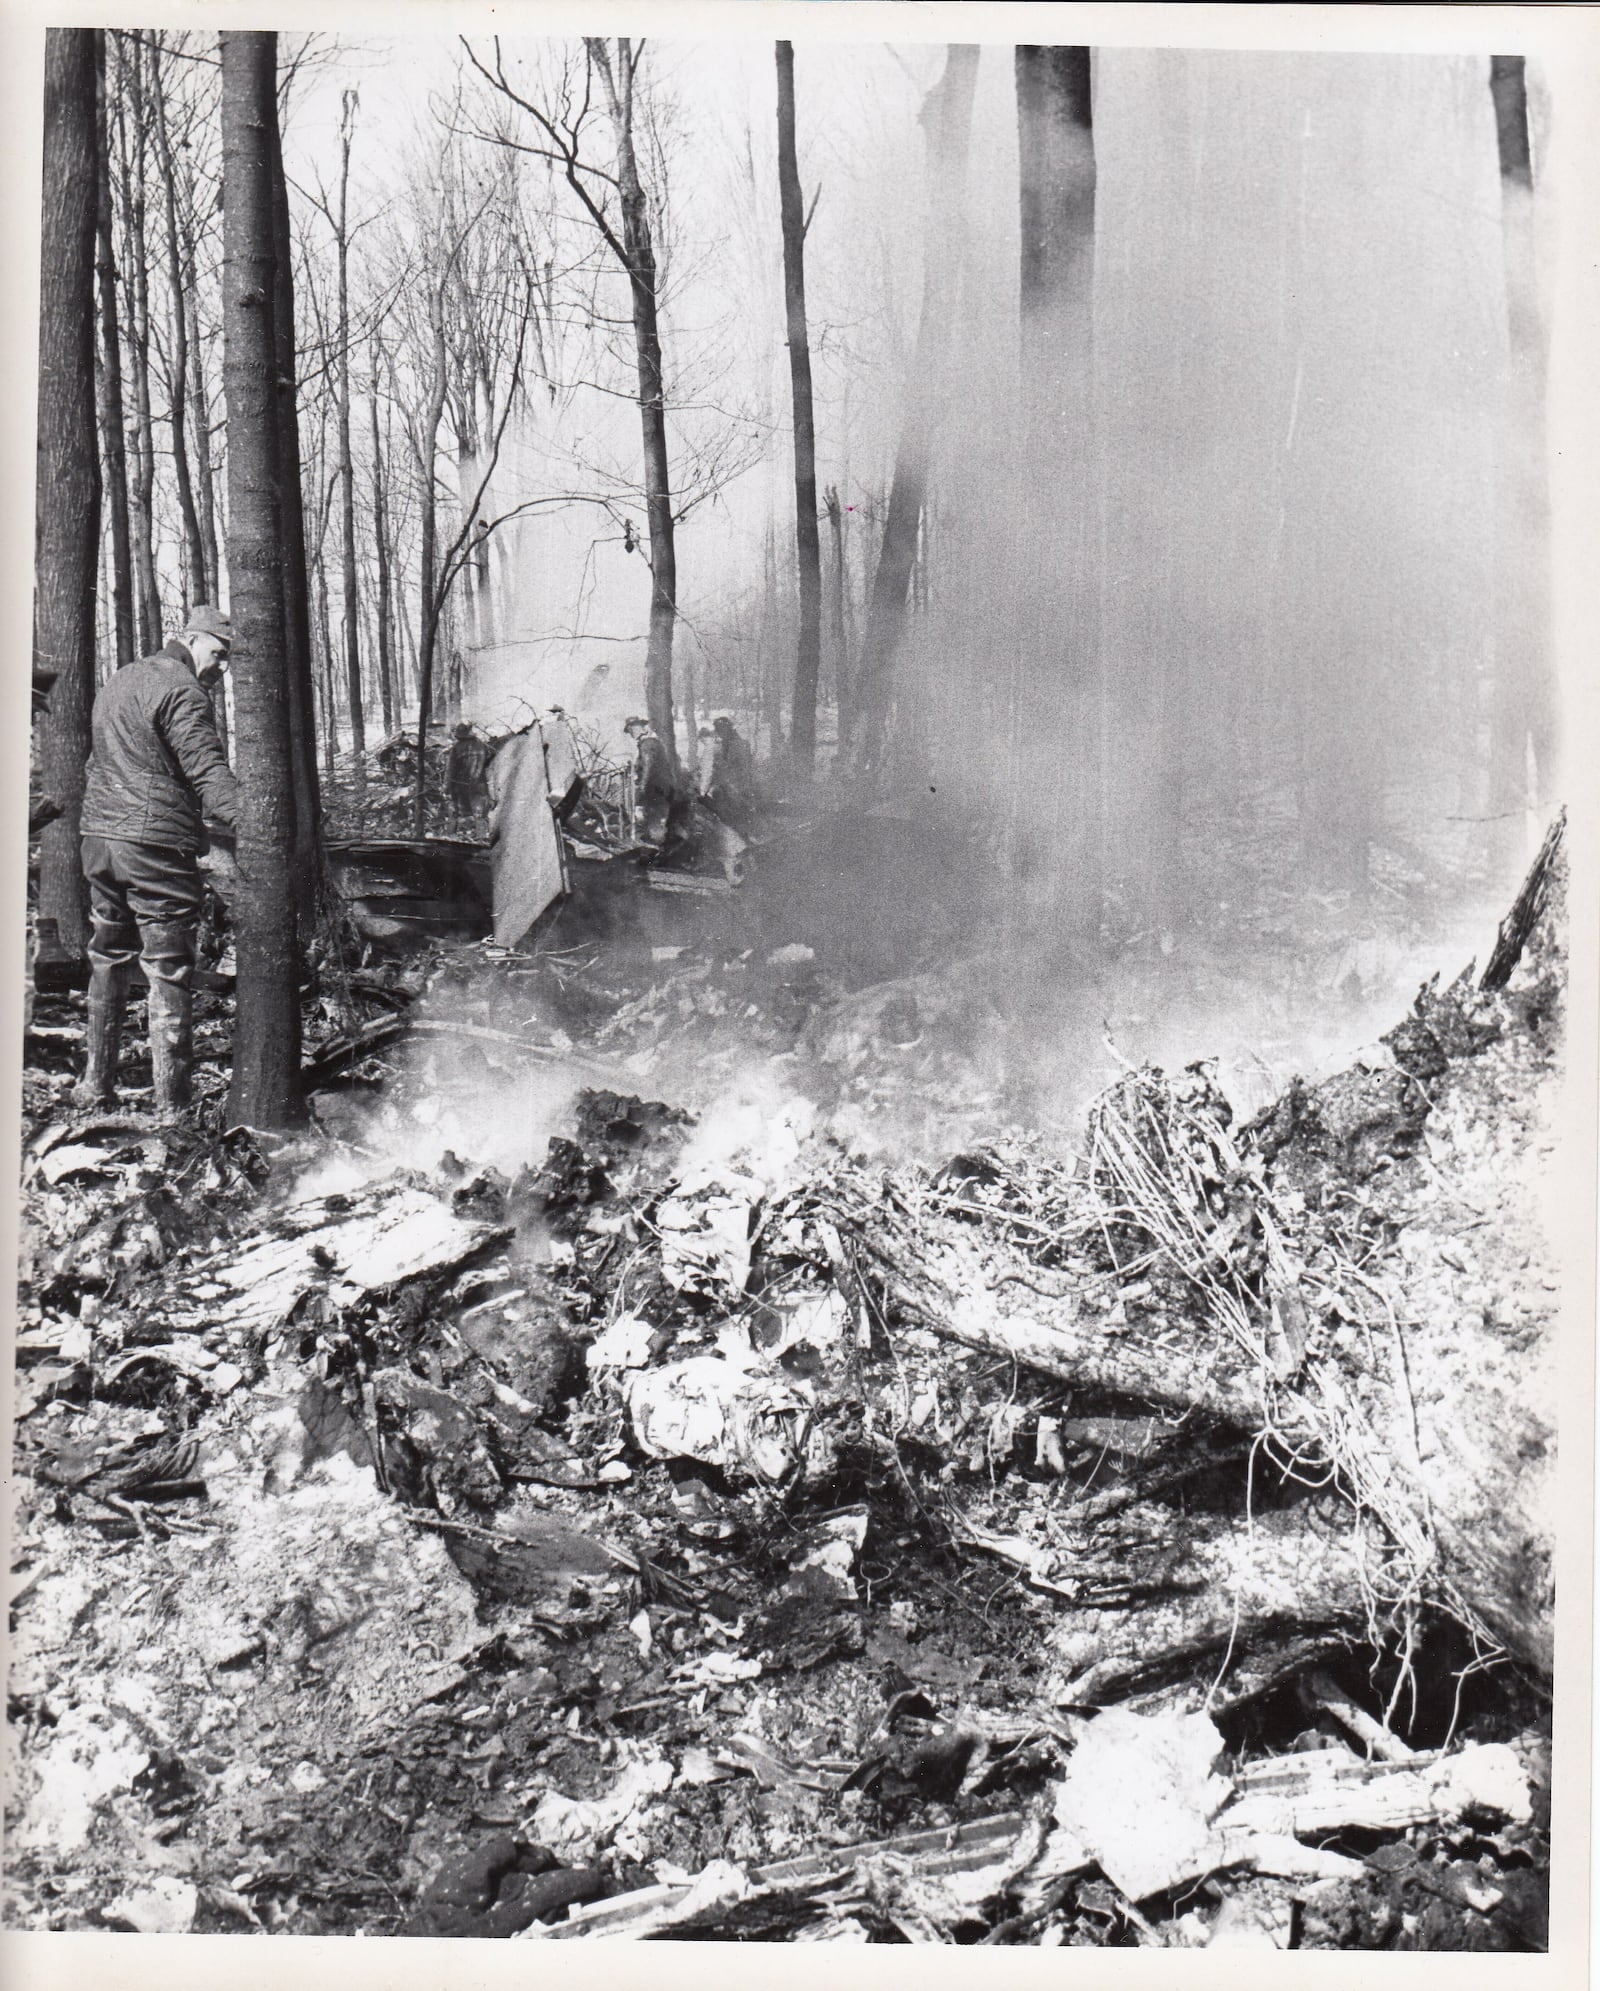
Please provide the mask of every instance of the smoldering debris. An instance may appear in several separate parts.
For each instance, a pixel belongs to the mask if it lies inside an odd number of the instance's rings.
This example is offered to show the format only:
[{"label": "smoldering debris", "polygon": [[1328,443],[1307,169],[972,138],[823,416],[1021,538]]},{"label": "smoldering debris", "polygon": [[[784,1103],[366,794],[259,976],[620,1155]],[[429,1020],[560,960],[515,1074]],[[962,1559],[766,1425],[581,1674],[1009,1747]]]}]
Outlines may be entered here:
[{"label": "smoldering debris", "polygon": [[[242,1134],[60,1123],[34,1077],[14,1611],[11,1917],[22,1926],[1077,1945],[1526,1948],[1543,1943],[1549,1811],[1551,1288],[1526,1273],[1549,1255],[1510,1164],[1547,1142],[1564,971],[1559,850],[1545,862],[1493,980],[1429,986],[1368,1059],[1238,1125],[1207,1069],[1131,1068],[1097,1101],[1077,1152],[1022,1134],[968,1144],[934,1167],[865,1159],[809,1100],[751,1090],[745,1111],[701,1116],[614,1085],[578,1092],[533,1163],[507,1170],[456,1152],[387,1163],[369,1139],[345,1189],[322,1182],[341,1137],[270,1156]],[[585,1055],[648,1071],[655,1017],[590,1024]],[[452,1040],[494,1073],[521,1028]],[[695,1006],[705,983],[662,980],[650,1001]]]}]

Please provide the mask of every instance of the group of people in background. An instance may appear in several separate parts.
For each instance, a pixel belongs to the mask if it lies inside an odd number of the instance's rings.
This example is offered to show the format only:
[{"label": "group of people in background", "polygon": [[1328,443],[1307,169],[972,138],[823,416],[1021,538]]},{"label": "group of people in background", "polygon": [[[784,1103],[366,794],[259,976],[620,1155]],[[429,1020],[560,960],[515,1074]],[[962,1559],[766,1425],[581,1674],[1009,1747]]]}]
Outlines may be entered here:
[{"label": "group of people in background", "polygon": [[748,831],[759,800],[753,755],[749,746],[727,715],[699,727],[693,765],[676,766],[663,741],[645,717],[629,718],[624,729],[635,745],[634,786],[636,828],[641,841],[665,850],[683,836],[694,801],[702,801],[723,823],[743,835]]}]

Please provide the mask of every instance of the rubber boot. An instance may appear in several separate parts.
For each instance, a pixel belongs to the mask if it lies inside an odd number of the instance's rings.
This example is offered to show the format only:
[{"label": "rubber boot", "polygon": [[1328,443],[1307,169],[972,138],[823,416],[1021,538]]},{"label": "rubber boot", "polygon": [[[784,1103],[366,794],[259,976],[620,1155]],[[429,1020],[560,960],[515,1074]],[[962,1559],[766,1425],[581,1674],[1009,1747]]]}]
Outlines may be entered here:
[{"label": "rubber boot", "polygon": [[156,977],[149,978],[148,1011],[153,1080],[153,1111],[158,1122],[179,1118],[190,1106],[192,1095],[192,997],[188,988]]},{"label": "rubber boot", "polygon": [[73,1105],[79,1111],[95,1111],[113,1106],[131,969],[128,963],[107,964],[97,961],[92,964],[87,1003],[87,1051],[85,1073],[73,1092]]},{"label": "rubber boot", "polygon": [[141,926],[141,960],[148,985],[148,1017],[153,1079],[153,1112],[158,1123],[180,1117],[190,1104],[192,1079],[192,999],[190,984],[197,937],[196,921],[153,923]]}]

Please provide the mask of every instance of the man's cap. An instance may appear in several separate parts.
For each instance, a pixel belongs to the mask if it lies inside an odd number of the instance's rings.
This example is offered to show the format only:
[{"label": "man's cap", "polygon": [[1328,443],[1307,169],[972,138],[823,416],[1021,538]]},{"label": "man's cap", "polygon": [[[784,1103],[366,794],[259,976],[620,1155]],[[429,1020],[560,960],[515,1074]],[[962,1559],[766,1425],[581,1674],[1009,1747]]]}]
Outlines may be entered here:
[{"label": "man's cap", "polygon": [[631,716],[624,723],[623,731],[630,732],[635,729],[644,730],[648,728],[649,722],[644,716]]},{"label": "man's cap", "polygon": [[186,632],[208,634],[231,646],[232,638],[231,619],[227,613],[209,603],[200,603],[193,606],[186,615],[183,626]]}]

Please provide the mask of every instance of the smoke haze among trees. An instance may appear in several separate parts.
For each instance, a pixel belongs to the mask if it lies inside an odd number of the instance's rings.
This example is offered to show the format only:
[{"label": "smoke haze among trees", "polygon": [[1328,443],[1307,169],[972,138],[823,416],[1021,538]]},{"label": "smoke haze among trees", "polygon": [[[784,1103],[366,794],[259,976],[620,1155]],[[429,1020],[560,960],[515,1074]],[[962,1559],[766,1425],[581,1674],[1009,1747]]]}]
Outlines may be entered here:
[{"label": "smoke haze among trees", "polygon": [[[996,889],[1032,947],[1174,937],[1268,881],[1362,905],[1401,874],[1462,900],[1502,889],[1557,781],[1544,593],[1543,336],[1529,205],[1540,174],[1539,83],[1481,57],[794,45],[794,110],[820,539],[821,605],[801,614],[773,52],[769,44],[280,39],[280,94],[293,247],[309,633],[323,763],[429,719],[507,723],[556,703],[608,739],[645,707],[687,757],[699,722],[726,711],[781,769],[810,728],[793,710],[798,644],[820,621],[816,769],[836,790],[950,841],[930,891],[959,925]],[[117,308],[98,356],[107,470],[99,664],[226,580],[215,42],[202,35],[114,33],[106,38],[107,194],[99,258]]]}]

